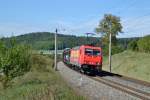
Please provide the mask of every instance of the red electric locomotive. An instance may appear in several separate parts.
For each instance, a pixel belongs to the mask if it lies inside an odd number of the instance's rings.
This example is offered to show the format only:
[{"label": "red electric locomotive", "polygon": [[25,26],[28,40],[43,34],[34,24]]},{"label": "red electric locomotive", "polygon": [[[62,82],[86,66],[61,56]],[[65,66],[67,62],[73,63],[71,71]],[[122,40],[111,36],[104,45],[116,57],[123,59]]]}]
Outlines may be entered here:
[{"label": "red electric locomotive", "polygon": [[[91,72],[97,70],[95,71],[100,71],[102,68],[102,51],[100,47],[96,47],[87,45],[83,45],[81,46],[75,47],[71,49],[68,51],[67,52],[68,52],[66,56],[66,54],[62,54],[64,55],[63,58],[68,57],[69,57],[69,60],[67,60],[69,63],[70,64],[82,70],[80,71],[87,72]],[[65,52],[67,51],[63,51]]]}]

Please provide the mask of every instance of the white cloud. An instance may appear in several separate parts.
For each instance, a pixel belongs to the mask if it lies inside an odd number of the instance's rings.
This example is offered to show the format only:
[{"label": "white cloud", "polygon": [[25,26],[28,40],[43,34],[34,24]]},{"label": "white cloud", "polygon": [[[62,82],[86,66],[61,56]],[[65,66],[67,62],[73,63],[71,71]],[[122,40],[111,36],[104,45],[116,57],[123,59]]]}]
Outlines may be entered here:
[{"label": "white cloud", "polygon": [[[150,34],[150,16],[142,16],[144,17],[140,16],[142,17],[133,17],[125,18],[121,18],[122,21],[121,22],[123,26],[123,32],[125,33],[118,33],[120,34],[116,37],[122,37],[120,38],[127,37],[139,37],[144,36]],[[65,32],[70,34],[77,35],[86,35],[83,33],[90,32],[94,32],[94,30],[97,26],[100,20],[99,18],[94,18],[96,19],[87,20],[89,21],[81,22],[76,24],[60,21],[59,25],[60,23],[65,29],[66,27],[67,32]],[[99,36],[101,35],[97,35],[95,36]]]},{"label": "white cloud", "polygon": [[144,36],[150,34],[150,16],[142,16],[144,17],[140,16],[142,17],[137,17],[127,18],[122,21],[124,34],[120,34],[119,37],[139,37]]},{"label": "white cloud", "polygon": [[[81,22],[77,22],[73,23],[74,22],[58,21],[54,21],[49,24],[48,23],[44,24],[27,24],[21,23],[23,24],[15,23],[1,23],[0,26],[0,36],[11,36],[13,32],[14,34],[12,35],[18,35],[31,32],[36,32],[41,31],[39,32],[45,31],[54,32],[55,30],[55,28],[60,28],[59,33],[66,34],[76,35],[85,36],[85,34],[83,33],[90,32],[94,32],[94,30],[97,26],[100,20],[99,18],[95,18],[85,21]],[[135,17],[125,18],[121,18],[122,21],[121,22],[123,26],[123,29],[124,33],[118,35],[117,37],[138,37],[150,34],[150,16],[143,16],[145,17],[141,17],[133,18]],[[99,36],[101,35],[97,35],[95,36]]]}]

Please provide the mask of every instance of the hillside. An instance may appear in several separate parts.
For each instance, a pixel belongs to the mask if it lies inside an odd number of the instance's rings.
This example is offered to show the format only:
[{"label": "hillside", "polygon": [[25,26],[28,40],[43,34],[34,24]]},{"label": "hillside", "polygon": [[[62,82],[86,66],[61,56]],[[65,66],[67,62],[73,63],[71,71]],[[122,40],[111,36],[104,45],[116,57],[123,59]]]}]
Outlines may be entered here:
[{"label": "hillside", "polygon": [[32,67],[30,71],[25,74],[25,75],[17,77],[10,82],[11,86],[7,88],[3,88],[1,82],[2,78],[0,75],[0,100],[85,100],[85,97],[82,96],[77,93],[72,89],[68,85],[62,78],[59,73],[53,70],[53,61],[51,57],[49,56],[36,55],[32,55],[32,60],[31,58],[32,63]]},{"label": "hillside", "polygon": [[[124,51],[124,52],[117,54],[113,55],[112,58],[112,72],[120,74],[127,76],[132,77],[143,80],[148,81],[150,82],[150,54],[146,53],[135,52],[129,51]],[[106,57],[104,57],[103,69],[109,71],[108,64],[108,58]]]},{"label": "hillside", "polygon": [[[36,32],[34,33],[30,33],[14,37],[13,38],[15,38],[17,43],[22,44],[27,44],[32,46],[34,50],[35,49],[48,49],[53,50],[54,48],[54,35],[53,33],[45,32]],[[79,45],[92,43],[97,44],[95,43],[100,43],[99,40],[101,39],[93,37],[88,37],[88,38],[86,37],[67,35],[58,34],[58,49],[62,49],[70,47],[73,47]],[[10,40],[11,38],[2,38],[2,39],[9,47],[10,43]]]},{"label": "hillside", "polygon": [[[30,45],[33,49],[39,50],[43,49],[44,50],[53,50],[54,48],[54,33],[46,32],[36,32],[32,33],[28,33],[26,34],[13,37],[14,38],[15,38],[17,43],[22,44],[26,44]],[[101,45],[100,38],[92,37],[88,37],[88,39],[85,35],[85,37],[81,36],[68,35],[58,34],[58,49],[70,48],[78,45],[87,44],[93,44],[99,46]],[[136,40],[140,38],[118,38],[118,44],[125,49],[126,49],[129,42],[136,39]],[[8,46],[10,45],[10,41],[12,38],[12,37],[10,38],[2,38],[2,39],[7,45]]]}]

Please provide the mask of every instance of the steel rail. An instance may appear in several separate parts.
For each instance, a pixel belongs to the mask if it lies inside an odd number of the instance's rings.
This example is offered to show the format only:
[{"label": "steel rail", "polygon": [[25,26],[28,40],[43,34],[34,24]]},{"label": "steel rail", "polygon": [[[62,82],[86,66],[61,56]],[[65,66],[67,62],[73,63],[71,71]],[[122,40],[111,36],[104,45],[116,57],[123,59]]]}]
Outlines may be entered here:
[{"label": "steel rail", "polygon": [[[85,76],[96,81],[104,84],[108,86],[124,92],[132,96],[139,98],[143,100],[150,100],[150,93],[148,93],[144,91],[131,87],[130,87],[126,85],[121,84],[117,82],[107,79],[104,78],[99,76],[95,76],[95,77],[84,74],[79,72],[79,71],[76,70],[74,71]],[[126,77],[122,77],[124,76],[120,77],[120,79],[121,77],[123,81],[125,79],[127,81],[131,81],[132,78]],[[135,82],[136,82],[141,85],[145,85],[143,83],[143,81],[137,80],[137,82],[135,78],[134,81]],[[73,69],[69,66],[66,64],[65,64],[67,67],[73,70],[75,69]],[[116,74],[115,78],[116,77],[118,76],[116,75],[121,76],[121,75]],[[114,73],[110,73],[113,74],[115,75]],[[145,83],[148,84],[148,82]],[[113,75],[111,76],[114,77]]]},{"label": "steel rail", "polygon": [[102,71],[108,74],[111,74],[112,76],[117,78],[120,79],[132,82],[133,83],[140,84],[141,86],[141,84],[145,86],[150,87],[150,82],[149,82],[142,80],[137,79],[130,77],[122,75],[111,73],[112,72]]},{"label": "steel rail", "polygon": [[138,89],[133,88],[119,83],[115,82],[111,80],[100,77],[88,77],[93,79],[94,79],[94,80],[102,83],[109,86],[122,91],[131,95],[139,98],[143,100],[150,100],[150,94],[146,92],[142,91]]}]

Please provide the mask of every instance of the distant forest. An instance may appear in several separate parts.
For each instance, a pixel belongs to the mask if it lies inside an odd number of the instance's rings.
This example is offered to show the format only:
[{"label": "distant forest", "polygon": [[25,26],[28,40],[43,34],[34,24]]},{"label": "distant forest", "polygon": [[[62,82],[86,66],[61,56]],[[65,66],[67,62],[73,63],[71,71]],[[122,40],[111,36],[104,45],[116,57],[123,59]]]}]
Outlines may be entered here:
[{"label": "distant forest", "polygon": [[[30,33],[22,35],[10,37],[11,38],[6,38],[6,37],[1,39],[9,48],[10,42],[13,39],[15,39],[16,43],[19,44],[26,44],[30,45],[33,49],[38,50],[53,50],[54,48],[54,33],[46,32],[33,32],[35,33]],[[57,36],[59,37],[57,39],[58,43],[58,49],[71,48],[75,46],[77,46],[85,44],[90,44],[98,46],[102,46],[101,39],[102,38],[92,37],[88,37],[69,35],[58,34]],[[140,39],[138,38],[119,38],[118,41],[118,45],[122,46],[125,50],[126,49],[128,44],[130,41]]]}]

